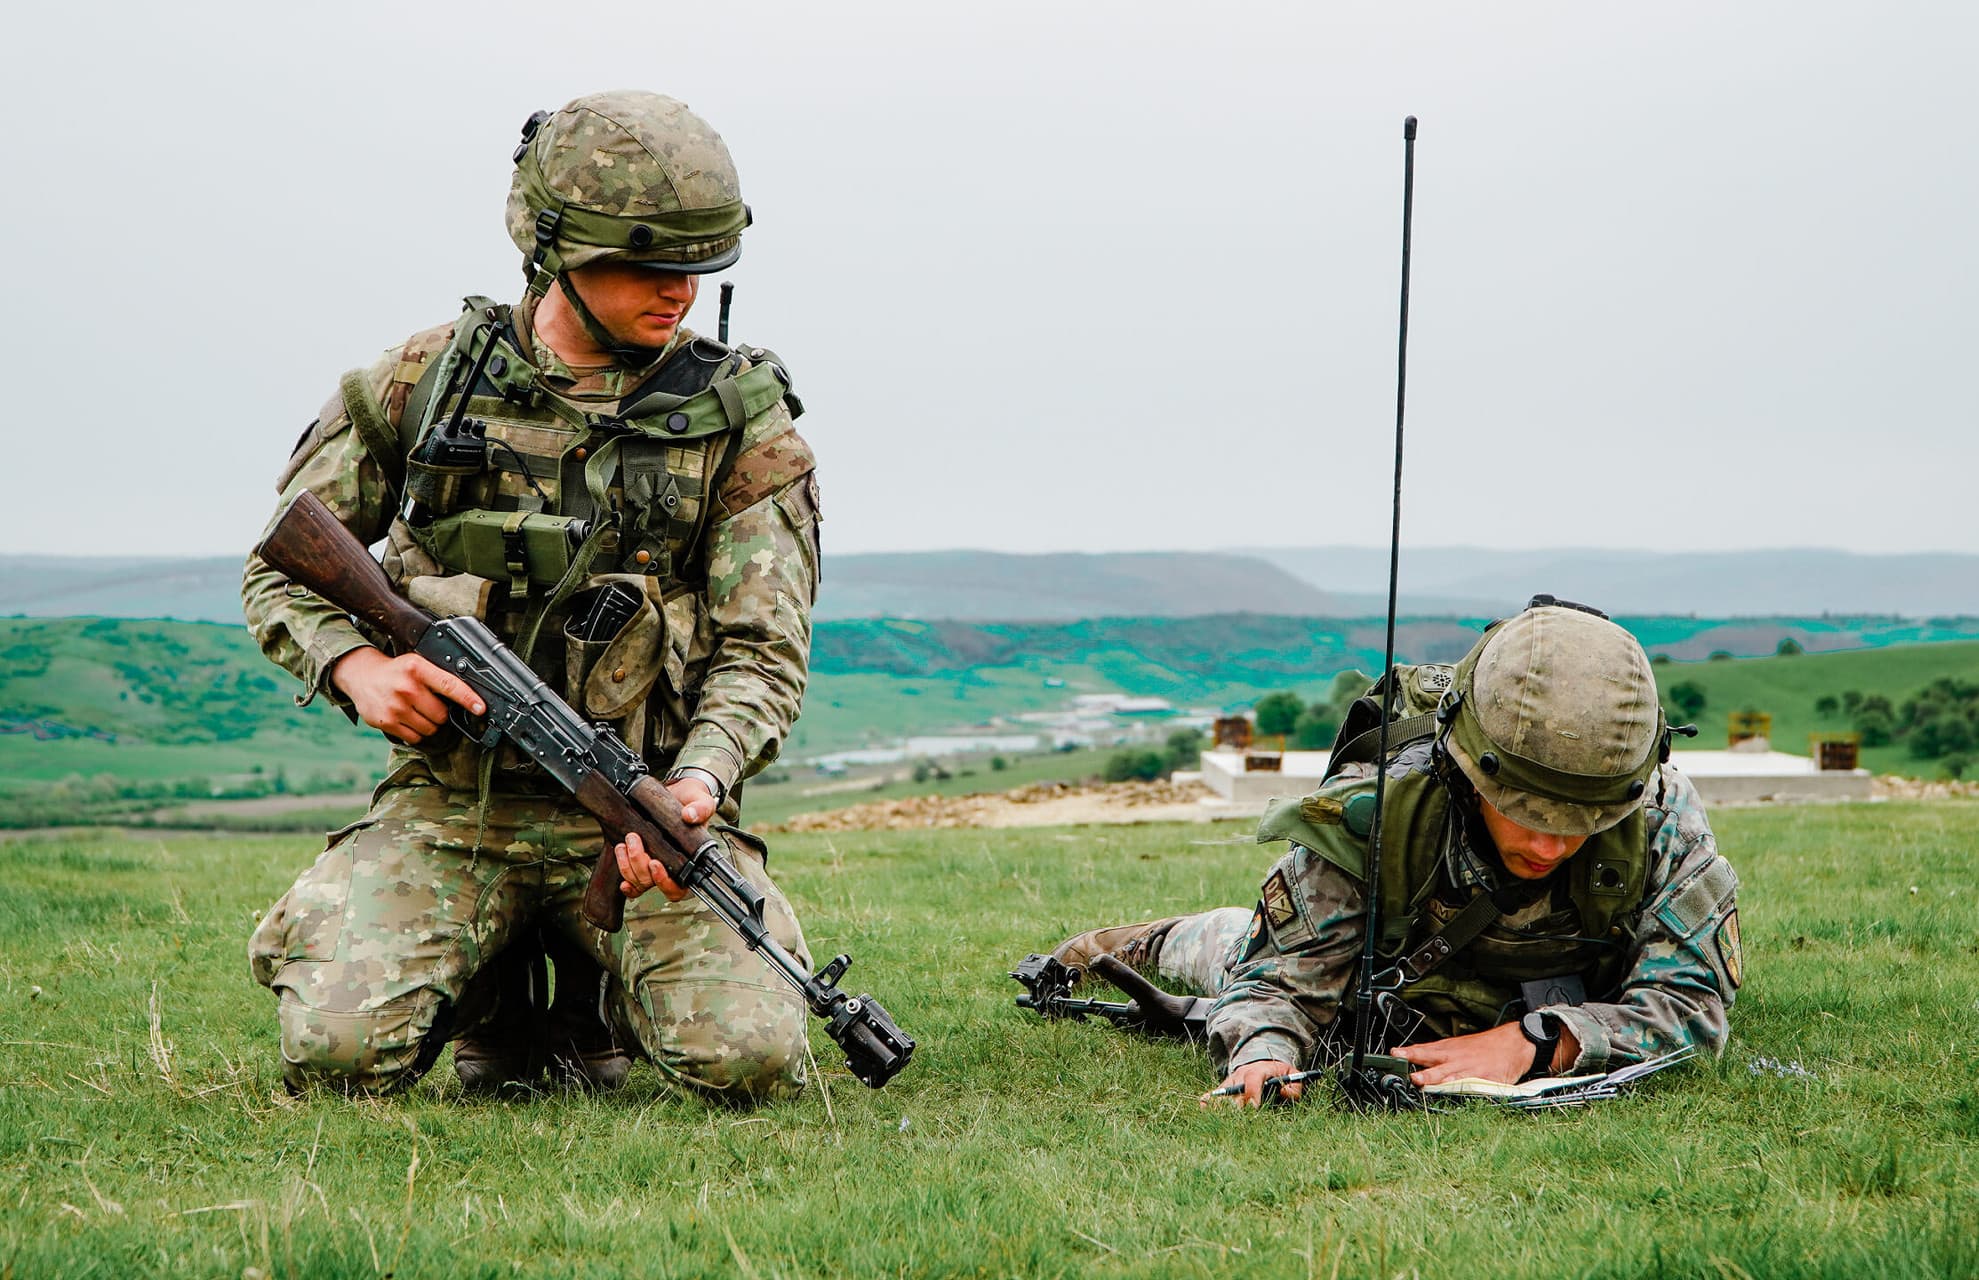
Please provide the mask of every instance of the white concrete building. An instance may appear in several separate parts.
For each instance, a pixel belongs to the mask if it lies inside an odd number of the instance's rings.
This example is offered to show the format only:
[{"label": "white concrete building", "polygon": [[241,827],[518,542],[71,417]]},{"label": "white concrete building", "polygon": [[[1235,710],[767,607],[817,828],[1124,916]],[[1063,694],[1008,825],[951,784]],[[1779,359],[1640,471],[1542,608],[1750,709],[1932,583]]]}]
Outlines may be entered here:
[{"label": "white concrete building", "polygon": [[[1694,781],[1706,805],[1739,803],[1867,800],[1872,794],[1872,777],[1866,769],[1820,772],[1811,758],[1769,750],[1681,750],[1673,753],[1672,763]],[[1276,796],[1301,796],[1316,788],[1331,754],[1325,751],[1284,751],[1279,771],[1244,771],[1244,753],[1226,749],[1202,752],[1200,779],[1215,795],[1202,801],[1205,818],[1260,816],[1267,801]]]}]

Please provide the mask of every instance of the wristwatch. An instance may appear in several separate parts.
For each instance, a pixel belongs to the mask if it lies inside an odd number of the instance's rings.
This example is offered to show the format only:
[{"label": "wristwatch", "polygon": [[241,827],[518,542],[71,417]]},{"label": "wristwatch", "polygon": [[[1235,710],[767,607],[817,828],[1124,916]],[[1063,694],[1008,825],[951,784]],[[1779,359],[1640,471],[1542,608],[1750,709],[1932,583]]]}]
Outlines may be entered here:
[{"label": "wristwatch", "polygon": [[1560,1038],[1560,1030],[1553,1015],[1540,1011],[1526,1013],[1519,1025],[1524,1037],[1535,1046],[1533,1064],[1522,1079],[1549,1074]]},{"label": "wristwatch", "polygon": [[669,783],[691,777],[703,783],[718,807],[724,802],[726,789],[722,785],[719,779],[708,770],[693,766],[684,766],[675,769],[668,774],[664,781]]}]

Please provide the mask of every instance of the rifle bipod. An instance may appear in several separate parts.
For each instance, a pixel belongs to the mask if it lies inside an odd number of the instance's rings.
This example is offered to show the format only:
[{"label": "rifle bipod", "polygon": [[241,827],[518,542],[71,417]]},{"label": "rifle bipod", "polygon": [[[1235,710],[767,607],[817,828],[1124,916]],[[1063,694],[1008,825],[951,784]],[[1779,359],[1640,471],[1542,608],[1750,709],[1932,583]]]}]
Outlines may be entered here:
[{"label": "rifle bipod", "polygon": [[[1188,997],[1167,993],[1109,953],[1096,957],[1086,971],[1068,966],[1049,954],[1029,954],[1009,975],[1026,989],[1016,1000],[1017,1007],[1032,1009],[1048,1020],[1066,1018],[1081,1022],[1089,1017],[1099,1017],[1121,1029],[1149,1035],[1202,1040],[1211,1000],[1201,997]],[[1124,1002],[1075,997],[1070,994],[1087,970],[1107,981],[1131,998]]]}]

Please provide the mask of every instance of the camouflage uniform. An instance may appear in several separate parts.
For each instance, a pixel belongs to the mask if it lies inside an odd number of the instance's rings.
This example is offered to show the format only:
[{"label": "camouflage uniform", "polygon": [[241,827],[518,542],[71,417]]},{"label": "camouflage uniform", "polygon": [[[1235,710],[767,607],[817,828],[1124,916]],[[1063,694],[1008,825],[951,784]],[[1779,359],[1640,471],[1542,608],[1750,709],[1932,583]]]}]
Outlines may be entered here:
[{"label": "camouflage uniform", "polygon": [[[565,637],[573,605],[516,565],[510,584],[448,564],[429,532],[400,519],[400,495],[363,406],[400,433],[422,378],[459,335],[451,324],[420,333],[344,384],[302,438],[278,485],[284,500],[312,491],[367,545],[384,538],[386,572],[409,597],[438,614],[479,614],[507,638],[543,636],[528,657],[539,674],[585,714],[613,722],[658,773],[689,766],[707,771],[725,792],[716,818],[736,866],[767,895],[772,935],[803,964],[809,957],[789,905],[765,874],[762,844],[738,830],[741,783],[774,759],[798,711],[808,671],[809,613],[818,580],[818,499],[811,458],[780,388],[752,401],[721,388],[726,422],[704,432],[633,434],[611,419],[666,361],[700,347],[684,329],[664,351],[622,351],[617,364],[579,376],[533,335],[536,302],[565,270],[609,256],[695,271],[729,262],[746,215],[718,136],[678,104],[654,95],[606,94],[573,103],[521,151],[509,226],[531,259],[529,296],[508,316],[499,395],[477,384],[468,403],[491,443],[486,470],[463,480],[457,505],[523,517],[566,510],[595,484],[587,514],[610,526],[567,587],[626,581],[643,596],[639,614],[606,646]],[[696,899],[670,904],[654,893],[628,904],[623,932],[606,936],[581,921],[579,899],[601,844],[597,823],[505,744],[494,757],[445,730],[419,747],[393,746],[388,773],[363,821],[332,836],[327,850],[265,918],[249,944],[254,976],[279,994],[284,1067],[289,1079],[384,1091],[416,1081],[458,1026],[471,979],[510,938],[539,925],[562,932],[604,965],[602,1003],[613,1029],[679,1083],[747,1097],[793,1092],[803,1084],[803,1003]],[[339,658],[372,642],[346,615],[250,556],[242,594],[250,629],[266,653],[317,693],[351,710],[327,678]],[[668,191],[714,188],[711,209],[670,210]],[[568,225],[541,237],[529,214],[547,200]],[[731,384],[754,366],[737,352]],[[674,236],[667,218],[686,217],[689,232]],[[620,177],[644,163],[645,179]]]},{"label": "camouflage uniform", "polygon": [[[1376,966],[1404,978],[1398,994],[1420,1025],[1384,1025],[1380,1048],[1474,1034],[1536,1012],[1547,1030],[1525,1029],[1537,1044],[1563,1026],[1581,1045],[1574,1072],[1601,1071],[1688,1046],[1722,1052],[1728,1008],[1742,979],[1734,871],[1720,855],[1693,785],[1666,762],[1670,740],[1648,659],[1632,636],[1595,611],[1537,596],[1525,612],[1492,626],[1457,666],[1402,667],[1353,706],[1336,744],[1329,775],[1313,795],[1269,804],[1257,839],[1292,846],[1263,880],[1258,905],[1078,935],[1059,946],[1061,959],[1115,946],[1169,978],[1216,996],[1205,1029],[1222,1072],[1265,1060],[1309,1065],[1347,1048],[1342,1010],[1366,943],[1371,828],[1379,803],[1382,833]],[[1384,697],[1394,730],[1379,802],[1375,760]],[[1488,824],[1502,819],[1501,838],[1531,842],[1501,850]]]},{"label": "camouflage uniform", "polygon": [[[1304,1064],[1326,1058],[1338,1046],[1335,1023],[1360,957],[1366,921],[1363,888],[1335,862],[1295,843],[1268,875],[1256,909],[1227,908],[1194,915],[1172,927],[1158,951],[1160,974],[1217,996],[1208,1024],[1212,1054],[1221,1073],[1262,1059]],[[1648,868],[1643,899],[1621,918],[1627,943],[1622,978],[1612,991],[1590,991],[1587,1004],[1549,1007],[1582,1044],[1572,1074],[1606,1070],[1689,1045],[1721,1053],[1727,1033],[1726,1012],[1743,977],[1737,939],[1735,877],[1719,852],[1693,783],[1667,765],[1660,771],[1646,813]],[[1449,904],[1508,879],[1474,843],[1465,823],[1451,823],[1444,828],[1435,884],[1425,887],[1430,896],[1410,935],[1411,946],[1452,914]],[[1557,932],[1568,915],[1558,884],[1550,892],[1486,930],[1513,940],[1513,930]],[[1373,790],[1372,768],[1352,765],[1317,794],[1344,802]],[[1431,755],[1426,743],[1399,756],[1389,780],[1427,774]],[[1455,1018],[1434,1029],[1433,1036],[1468,1034],[1496,1024]],[[1367,840],[1341,823],[1324,832],[1364,850]]]}]

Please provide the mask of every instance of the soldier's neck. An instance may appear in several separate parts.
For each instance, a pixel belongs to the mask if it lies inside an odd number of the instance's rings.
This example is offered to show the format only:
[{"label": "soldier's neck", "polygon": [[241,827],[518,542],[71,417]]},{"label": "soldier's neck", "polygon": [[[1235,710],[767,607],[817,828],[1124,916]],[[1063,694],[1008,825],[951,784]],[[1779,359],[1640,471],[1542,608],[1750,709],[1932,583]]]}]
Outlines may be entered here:
[{"label": "soldier's neck", "polygon": [[553,284],[526,318],[533,337],[542,343],[576,373],[585,373],[605,369],[620,363],[616,354],[600,346],[587,330],[564,296],[560,284]]}]

